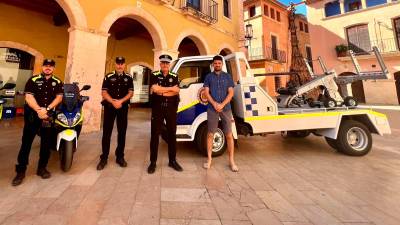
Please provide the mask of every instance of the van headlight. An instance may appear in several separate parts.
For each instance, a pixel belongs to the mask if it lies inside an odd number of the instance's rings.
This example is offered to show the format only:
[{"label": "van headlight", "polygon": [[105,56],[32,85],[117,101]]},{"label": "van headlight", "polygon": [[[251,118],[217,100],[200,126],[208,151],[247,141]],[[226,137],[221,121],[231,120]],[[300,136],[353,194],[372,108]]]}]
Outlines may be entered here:
[{"label": "van headlight", "polygon": [[73,124],[77,123],[77,120],[78,122],[81,117],[81,114],[79,113],[77,113],[74,118],[73,120]]},{"label": "van headlight", "polygon": [[68,125],[68,121],[65,115],[61,113],[57,115],[57,120],[58,120],[64,124]]}]

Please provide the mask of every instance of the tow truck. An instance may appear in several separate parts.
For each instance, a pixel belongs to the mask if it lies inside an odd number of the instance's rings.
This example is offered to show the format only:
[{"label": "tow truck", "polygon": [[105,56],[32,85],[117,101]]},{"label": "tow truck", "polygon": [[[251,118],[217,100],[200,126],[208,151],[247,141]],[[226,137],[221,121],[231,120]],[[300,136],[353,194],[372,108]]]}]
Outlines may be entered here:
[{"label": "tow truck", "polygon": [[[223,70],[231,74],[235,83],[234,96],[231,102],[233,115],[232,124],[233,135],[235,140],[242,136],[264,135],[270,133],[281,132],[297,137],[305,137],[311,134],[324,137],[326,141],[331,147],[344,154],[352,156],[364,156],[372,149],[372,133],[382,135],[392,133],[386,115],[372,110],[346,106],[322,108],[312,108],[305,105],[297,108],[279,107],[277,102],[260,86],[249,66],[244,53],[238,52],[224,57]],[[181,80],[180,102],[178,107],[177,126],[177,141],[181,142],[186,141],[194,142],[198,150],[205,155],[207,154],[207,100],[204,93],[203,82],[205,77],[212,69],[212,56],[191,56],[179,58],[171,64],[172,72],[178,73]],[[223,131],[219,128],[213,137],[213,156],[220,156],[226,151],[227,145]]]}]

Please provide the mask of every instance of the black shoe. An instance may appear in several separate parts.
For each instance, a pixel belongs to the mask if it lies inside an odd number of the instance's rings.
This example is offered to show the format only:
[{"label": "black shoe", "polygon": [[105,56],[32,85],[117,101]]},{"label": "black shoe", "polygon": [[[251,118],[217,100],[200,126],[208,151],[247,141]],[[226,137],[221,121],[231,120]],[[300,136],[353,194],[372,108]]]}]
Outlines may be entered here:
[{"label": "black shoe", "polygon": [[177,171],[182,172],[183,170],[183,168],[176,162],[178,161],[170,161],[168,165],[170,167]]},{"label": "black shoe", "polygon": [[12,186],[16,186],[20,185],[23,181],[23,180],[25,177],[25,172],[17,172],[17,174],[14,178],[12,182]]},{"label": "black shoe", "polygon": [[107,163],[107,160],[101,159],[97,166],[97,170],[103,170]]},{"label": "black shoe", "polygon": [[153,174],[155,172],[156,168],[156,163],[151,162],[149,166],[148,167],[147,171],[149,174]]},{"label": "black shoe", "polygon": [[37,175],[41,177],[43,178],[41,179],[47,179],[51,177],[51,173],[49,171],[48,172],[46,168],[39,168],[37,171]]},{"label": "black shoe", "polygon": [[116,163],[120,165],[120,167],[127,167],[127,163],[124,158],[117,158],[116,161]]}]

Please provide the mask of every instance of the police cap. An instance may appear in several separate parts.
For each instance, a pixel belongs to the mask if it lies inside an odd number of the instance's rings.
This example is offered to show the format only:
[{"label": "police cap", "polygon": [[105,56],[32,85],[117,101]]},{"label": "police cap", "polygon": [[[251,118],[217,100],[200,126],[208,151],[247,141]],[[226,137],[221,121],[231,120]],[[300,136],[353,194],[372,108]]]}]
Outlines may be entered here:
[{"label": "police cap", "polygon": [[125,58],[121,56],[117,56],[119,57],[116,57],[115,62],[117,64],[124,64],[125,62]]},{"label": "police cap", "polygon": [[46,66],[46,65],[53,66],[54,68],[55,64],[55,61],[52,59],[44,59],[43,64],[41,65]]},{"label": "police cap", "polygon": [[165,55],[161,55],[159,58],[160,62],[165,62],[170,63],[172,61],[172,57],[170,55],[164,54]]}]

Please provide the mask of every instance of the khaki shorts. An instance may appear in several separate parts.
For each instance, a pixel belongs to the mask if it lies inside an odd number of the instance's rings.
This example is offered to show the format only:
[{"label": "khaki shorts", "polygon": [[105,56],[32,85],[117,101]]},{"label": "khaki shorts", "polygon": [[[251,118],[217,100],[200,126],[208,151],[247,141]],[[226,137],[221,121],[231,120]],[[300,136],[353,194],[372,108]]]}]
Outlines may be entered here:
[{"label": "khaki shorts", "polygon": [[219,118],[221,118],[222,125],[223,131],[226,135],[227,134],[232,132],[232,119],[233,121],[232,111],[230,110],[219,112],[219,113],[211,109],[208,109],[207,112],[207,118],[208,132],[211,133],[215,133],[218,127],[219,122]]}]

